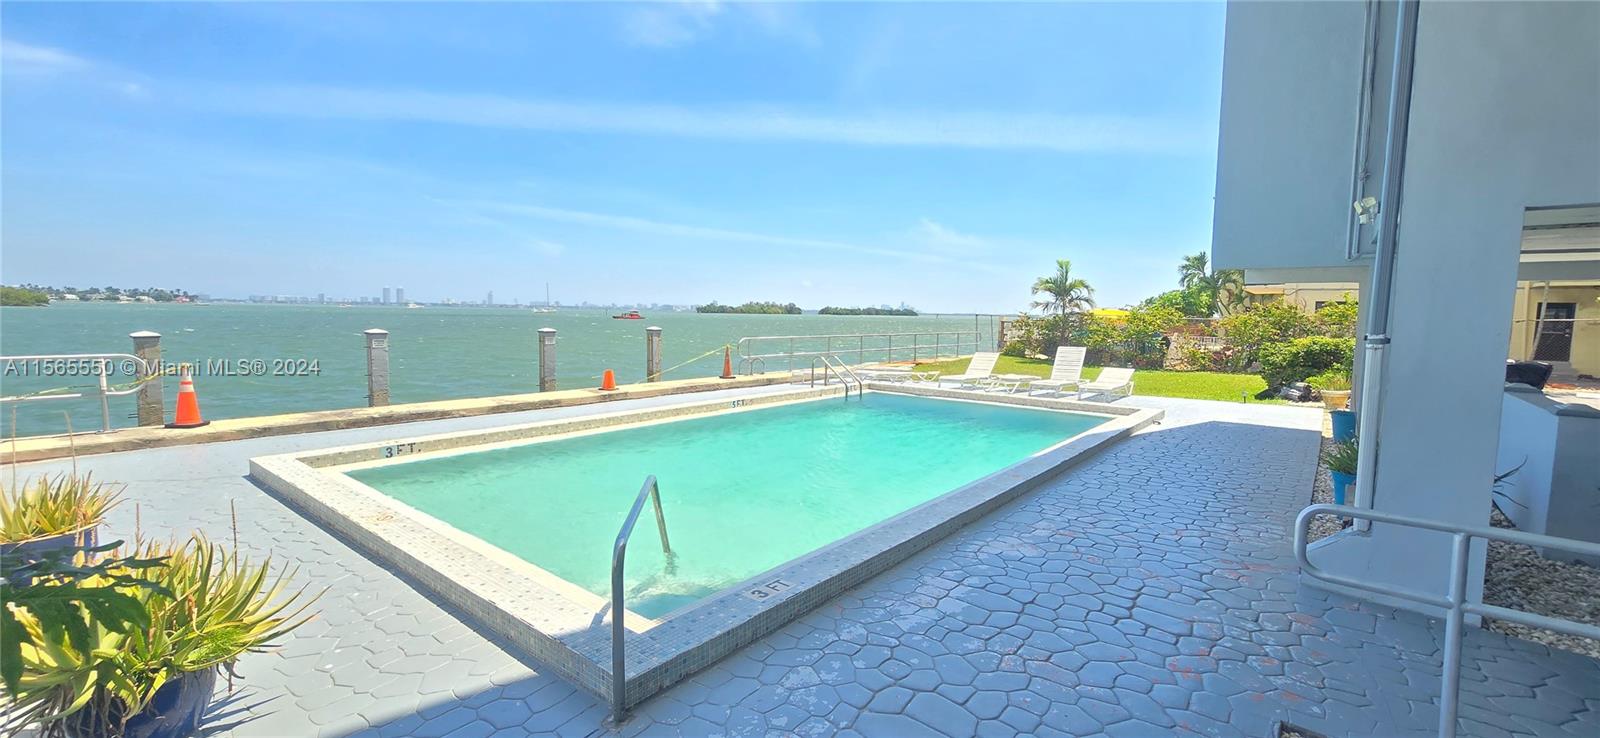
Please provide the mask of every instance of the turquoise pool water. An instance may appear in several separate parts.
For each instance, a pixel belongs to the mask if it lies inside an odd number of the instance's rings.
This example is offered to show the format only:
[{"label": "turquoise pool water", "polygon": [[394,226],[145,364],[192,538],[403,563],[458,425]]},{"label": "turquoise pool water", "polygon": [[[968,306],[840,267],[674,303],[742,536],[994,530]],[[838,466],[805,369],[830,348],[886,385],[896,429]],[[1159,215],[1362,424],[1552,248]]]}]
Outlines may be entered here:
[{"label": "turquoise pool water", "polygon": [[668,563],[661,550],[648,504],[630,543],[627,569],[628,609],[655,618],[1001,469],[1105,421],[1093,416],[869,392],[861,401],[831,399],[686,420],[357,471],[350,476],[603,597],[609,597],[610,552],[619,527],[647,475],[657,475],[674,558]]}]

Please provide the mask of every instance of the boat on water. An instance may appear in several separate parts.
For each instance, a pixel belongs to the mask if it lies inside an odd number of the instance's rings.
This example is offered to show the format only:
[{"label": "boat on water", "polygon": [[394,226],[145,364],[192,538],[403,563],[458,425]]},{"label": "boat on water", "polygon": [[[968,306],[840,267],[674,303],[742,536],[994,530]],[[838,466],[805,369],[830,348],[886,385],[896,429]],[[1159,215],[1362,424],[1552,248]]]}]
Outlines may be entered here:
[{"label": "boat on water", "polygon": [[424,306],[415,302],[411,302],[404,306],[408,309],[416,309],[423,308]]},{"label": "boat on water", "polygon": [[643,319],[643,316],[636,310],[631,310],[624,313],[611,316],[614,319],[637,320]]}]

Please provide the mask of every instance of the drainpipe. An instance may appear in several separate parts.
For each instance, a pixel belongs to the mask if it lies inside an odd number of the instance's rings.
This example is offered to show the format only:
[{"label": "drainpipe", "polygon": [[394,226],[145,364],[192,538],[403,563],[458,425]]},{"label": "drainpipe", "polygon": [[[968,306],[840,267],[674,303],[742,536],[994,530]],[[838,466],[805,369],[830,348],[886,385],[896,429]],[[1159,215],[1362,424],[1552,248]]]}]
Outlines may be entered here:
[{"label": "drainpipe", "polygon": [[[1369,509],[1374,506],[1377,460],[1382,447],[1379,432],[1385,359],[1390,342],[1389,328],[1395,254],[1401,204],[1402,188],[1414,68],[1419,0],[1402,0],[1396,15],[1395,46],[1379,201],[1379,228],[1372,275],[1372,305],[1364,341],[1365,361],[1361,392],[1362,400],[1358,422],[1359,448],[1355,505]],[[1364,531],[1370,528],[1370,524],[1358,520],[1357,529]]]}]

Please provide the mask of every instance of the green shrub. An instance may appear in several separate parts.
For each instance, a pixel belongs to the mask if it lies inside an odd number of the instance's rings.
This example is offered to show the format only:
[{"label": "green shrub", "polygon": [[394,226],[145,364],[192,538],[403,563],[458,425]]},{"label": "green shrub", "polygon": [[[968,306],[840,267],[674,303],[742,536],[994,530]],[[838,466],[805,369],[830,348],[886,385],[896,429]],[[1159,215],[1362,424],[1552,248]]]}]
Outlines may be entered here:
[{"label": "green shrub", "polygon": [[1006,343],[1001,352],[1004,356],[1019,357],[1025,357],[1029,355],[1026,344],[1021,340],[1013,340]]},{"label": "green shrub", "polygon": [[1323,336],[1309,336],[1285,342],[1269,343],[1261,346],[1258,351],[1258,359],[1261,364],[1261,375],[1269,387],[1277,387],[1291,383],[1304,381],[1308,378],[1338,368],[1346,372],[1353,362],[1354,338],[1335,338]]},{"label": "green shrub", "polygon": [[1323,335],[1339,337],[1355,337],[1357,332],[1358,314],[1358,303],[1346,292],[1340,301],[1327,303],[1315,313],[1314,319],[1318,332]]},{"label": "green shrub", "polygon": [[1292,304],[1280,301],[1252,305],[1243,311],[1233,313],[1217,322],[1218,333],[1224,337],[1232,349],[1230,369],[1243,372],[1261,359],[1261,348],[1269,344],[1286,342],[1315,334],[1316,328],[1314,320]]}]

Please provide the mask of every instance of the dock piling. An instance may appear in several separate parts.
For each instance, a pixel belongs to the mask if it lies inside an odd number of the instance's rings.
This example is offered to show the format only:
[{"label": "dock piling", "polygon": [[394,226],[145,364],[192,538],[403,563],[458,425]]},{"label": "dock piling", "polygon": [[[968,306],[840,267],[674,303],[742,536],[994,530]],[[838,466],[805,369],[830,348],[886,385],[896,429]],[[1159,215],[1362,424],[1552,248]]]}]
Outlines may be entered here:
[{"label": "dock piling", "polygon": [[539,329],[538,369],[539,383],[539,392],[553,391],[557,388],[556,375],[556,329],[547,327]]},{"label": "dock piling", "polygon": [[655,382],[660,380],[661,366],[662,328],[653,326],[646,328],[646,382]]},{"label": "dock piling", "polygon": [[368,390],[368,407],[386,406],[390,404],[389,375],[389,355],[388,330],[374,328],[364,331],[366,346]]},{"label": "dock piling", "polygon": [[148,373],[154,375],[137,377],[145,382],[139,386],[136,399],[138,426],[164,426],[165,418],[160,345],[161,334],[151,331],[140,331],[129,334],[133,342],[134,355],[145,362]]}]

